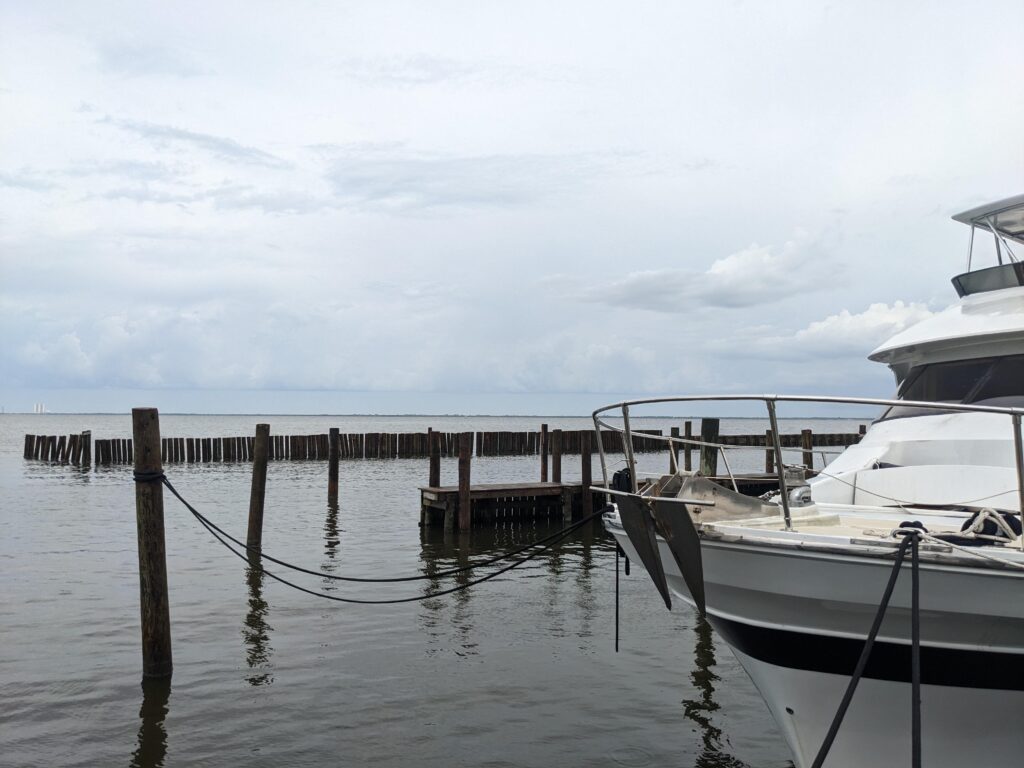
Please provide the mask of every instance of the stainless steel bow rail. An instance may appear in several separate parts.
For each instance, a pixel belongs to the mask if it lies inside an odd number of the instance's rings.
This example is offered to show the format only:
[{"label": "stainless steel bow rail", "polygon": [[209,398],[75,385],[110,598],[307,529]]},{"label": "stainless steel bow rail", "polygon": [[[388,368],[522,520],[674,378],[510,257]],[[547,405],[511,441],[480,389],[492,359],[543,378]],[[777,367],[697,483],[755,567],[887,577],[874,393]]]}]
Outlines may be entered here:
[{"label": "stainless steel bow rail", "polygon": [[[1018,501],[1018,515],[1024,516],[1024,449],[1021,424],[1024,408],[1018,408],[856,397],[760,394],[762,395],[697,395],[641,399],[620,402],[597,409],[592,415],[596,431],[606,429],[622,433],[626,465],[629,470],[632,493],[638,493],[638,478],[634,453],[631,448],[630,407],[657,404],[703,402],[761,402],[765,405],[771,428],[775,469],[774,474],[780,493],[780,505],[786,529],[792,528],[788,489],[786,483],[783,449],[779,435],[776,404],[781,402],[831,404],[913,408],[941,412],[959,412],[1003,415],[1011,420],[1014,445]],[[606,452],[599,446],[599,454],[603,478],[603,487],[595,488],[611,496],[611,483]],[[601,416],[617,410],[621,413],[622,427],[609,423]],[[685,442],[677,437],[656,436],[652,439],[669,443],[671,458],[675,455],[670,446]],[[736,481],[726,461],[727,472],[734,485]],[[725,445],[713,444],[714,449],[724,453]],[[1020,547],[1024,552],[1024,534],[1020,538]],[[700,441],[687,440],[686,443],[706,444]],[[678,472],[678,466],[673,462],[674,471]]]}]

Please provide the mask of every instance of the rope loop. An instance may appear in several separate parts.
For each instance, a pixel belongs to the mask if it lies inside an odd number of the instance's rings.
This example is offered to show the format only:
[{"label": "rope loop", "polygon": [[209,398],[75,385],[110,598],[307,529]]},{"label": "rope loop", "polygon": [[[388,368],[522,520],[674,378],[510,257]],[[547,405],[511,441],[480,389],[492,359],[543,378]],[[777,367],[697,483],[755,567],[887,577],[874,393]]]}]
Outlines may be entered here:
[{"label": "rope loop", "polygon": [[137,470],[133,472],[133,480],[137,483],[143,482],[162,481],[166,480],[166,474],[161,470],[139,471]]}]

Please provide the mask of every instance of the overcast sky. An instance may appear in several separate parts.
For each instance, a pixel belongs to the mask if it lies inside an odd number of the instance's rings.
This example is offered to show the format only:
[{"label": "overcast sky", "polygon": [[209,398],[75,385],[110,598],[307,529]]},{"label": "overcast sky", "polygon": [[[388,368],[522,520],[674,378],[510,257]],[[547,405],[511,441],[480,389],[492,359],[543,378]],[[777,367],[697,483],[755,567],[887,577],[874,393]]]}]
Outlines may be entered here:
[{"label": "overcast sky", "polygon": [[935,2],[391,3],[20,3],[8,0],[0,13],[0,401],[9,413],[44,401],[51,410],[123,410],[142,403],[187,411],[583,413],[623,394],[764,391],[889,395],[892,376],[865,356],[888,335],[954,301],[949,278],[964,267],[968,230],[948,217],[974,205],[1024,192],[1024,3]]}]

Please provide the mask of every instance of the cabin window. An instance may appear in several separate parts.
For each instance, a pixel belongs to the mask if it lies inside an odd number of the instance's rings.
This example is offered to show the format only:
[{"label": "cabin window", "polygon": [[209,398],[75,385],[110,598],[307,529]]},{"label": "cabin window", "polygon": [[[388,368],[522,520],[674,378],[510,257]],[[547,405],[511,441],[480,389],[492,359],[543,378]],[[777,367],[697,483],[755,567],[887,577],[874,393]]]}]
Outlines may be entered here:
[{"label": "cabin window", "polygon": [[[1024,406],[1024,355],[956,361],[929,364],[913,368],[899,389],[898,399],[909,400],[1001,406]],[[896,406],[887,410],[880,418],[884,419],[949,412],[930,409]]]},{"label": "cabin window", "polygon": [[989,374],[970,395],[968,402],[981,405],[1016,407],[1024,406],[1024,355],[998,359],[992,366]]}]

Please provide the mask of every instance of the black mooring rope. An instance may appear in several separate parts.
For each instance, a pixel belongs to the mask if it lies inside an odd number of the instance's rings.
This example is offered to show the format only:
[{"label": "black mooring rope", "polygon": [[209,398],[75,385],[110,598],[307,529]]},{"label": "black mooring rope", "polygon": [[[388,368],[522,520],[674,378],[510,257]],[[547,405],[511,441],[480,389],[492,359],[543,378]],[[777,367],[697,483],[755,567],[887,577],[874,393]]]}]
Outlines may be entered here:
[{"label": "black mooring rope", "polygon": [[201,523],[248,552],[288,569],[334,581],[362,583],[389,583],[433,580],[463,573],[508,559],[548,542],[554,542],[564,537],[563,535],[592,520],[604,513],[603,509],[555,533],[537,540],[514,550],[465,566],[438,571],[432,574],[422,574],[414,576],[381,578],[370,578],[343,576],[305,568],[271,556],[262,552],[260,548],[249,545],[232,536],[200,513],[197,509],[184,499],[165,476],[160,472],[163,483],[171,492]]},{"label": "black mooring rope", "polygon": [[[238,557],[268,576],[298,591],[317,597],[338,602],[374,605],[416,602],[443,596],[469,588],[490,580],[538,556],[595,518],[604,513],[604,509],[594,513],[552,535],[538,541],[528,546],[481,563],[420,578],[437,578],[444,574],[463,572],[501,559],[505,559],[545,542],[534,552],[490,574],[470,582],[428,594],[412,597],[381,600],[367,600],[330,595],[303,587],[265,569],[261,562],[254,562],[255,558],[267,559],[308,574],[323,577],[331,577],[332,575],[295,566],[262,554],[256,549],[238,541],[210,521],[184,499],[167,479],[163,478],[164,483],[172,493],[221,544]],[[233,542],[248,553],[237,551],[229,542]],[[355,579],[350,577],[343,580],[374,581]],[[406,578],[381,581],[413,580]]]},{"label": "black mooring rope", "polygon": [[822,744],[812,764],[812,768],[821,768],[834,741],[864,671],[874,643],[882,623],[908,548],[912,546],[912,646],[911,652],[912,666],[912,768],[920,768],[919,633],[919,623],[917,593],[917,544],[918,536],[915,531],[904,531],[889,579],[864,646],[841,702]]},{"label": "black mooring rope", "polygon": [[[443,596],[467,589],[490,580],[533,559],[552,547],[556,542],[550,542],[534,552],[490,574],[470,582],[428,594],[413,597],[377,600],[359,599],[330,595],[300,586],[265,569],[262,564],[253,562],[257,556],[244,554],[236,550],[215,531],[213,526],[200,518],[200,523],[222,544],[235,555],[268,576],[294,589],[312,596],[343,603],[377,605],[418,602]],[[589,517],[562,530],[560,538],[565,538],[593,518]]]}]

